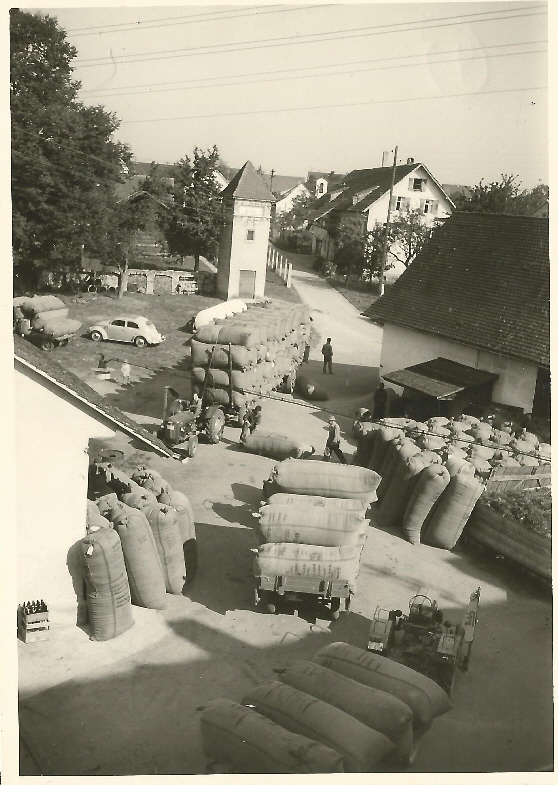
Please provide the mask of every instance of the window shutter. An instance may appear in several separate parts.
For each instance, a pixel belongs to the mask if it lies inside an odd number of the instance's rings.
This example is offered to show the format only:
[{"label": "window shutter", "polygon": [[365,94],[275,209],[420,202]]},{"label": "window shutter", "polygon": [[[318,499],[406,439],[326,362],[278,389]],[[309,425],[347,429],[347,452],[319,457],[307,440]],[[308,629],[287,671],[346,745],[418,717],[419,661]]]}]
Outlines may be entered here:
[{"label": "window shutter", "polygon": [[405,200],[405,209],[407,212],[411,210],[411,198],[409,197],[408,196]]},{"label": "window shutter", "polygon": [[408,190],[412,191],[414,190],[413,186],[414,184],[414,180],[413,178],[409,178],[409,181]]},{"label": "window shutter", "polygon": [[423,214],[424,213],[425,203],[426,205],[426,201],[425,199],[421,199],[420,202],[420,210]]},{"label": "window shutter", "polygon": [[390,210],[395,210],[397,201],[397,197],[394,195],[393,195],[390,202]]},{"label": "window shutter", "polygon": [[432,214],[436,215],[438,211],[439,201],[440,200],[433,200],[432,204],[431,209]]},{"label": "window shutter", "polygon": [[421,191],[425,191],[426,189],[427,181],[426,179],[422,179],[421,184]]}]

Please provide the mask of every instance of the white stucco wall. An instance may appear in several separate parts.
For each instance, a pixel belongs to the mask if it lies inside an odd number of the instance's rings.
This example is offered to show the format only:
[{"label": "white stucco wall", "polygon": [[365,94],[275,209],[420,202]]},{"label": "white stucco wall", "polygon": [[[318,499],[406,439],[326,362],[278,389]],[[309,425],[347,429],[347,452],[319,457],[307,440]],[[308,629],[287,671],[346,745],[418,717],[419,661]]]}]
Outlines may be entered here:
[{"label": "white stucco wall", "polygon": [[[383,332],[380,375],[437,358],[442,357],[482,370],[499,374],[499,378],[495,383],[493,389],[493,401],[519,407],[528,412],[531,412],[536,380],[537,370],[536,366],[456,343],[439,337],[418,332],[395,325],[385,324]],[[403,388],[393,385],[389,385],[400,394]]]},{"label": "white stucco wall", "polygon": [[[410,210],[419,209],[422,200],[439,200],[437,213],[431,215],[427,213],[424,218],[427,223],[431,223],[436,219],[449,217],[452,211],[451,203],[443,195],[440,189],[430,177],[424,168],[420,166],[410,174],[394,185],[393,197],[411,198]],[[368,211],[367,231],[371,231],[376,223],[384,223],[386,220],[389,197],[389,192],[380,197],[377,201],[372,204]],[[409,189],[409,179],[426,179],[425,190],[421,191],[413,191]],[[392,217],[397,216],[397,211],[392,211]]]},{"label": "white stucco wall", "polygon": [[[239,297],[240,270],[255,271],[255,298],[264,296],[267,254],[270,234],[271,203],[249,200],[233,199],[234,213],[228,204],[225,214],[226,225],[223,229],[220,242],[217,280],[218,294],[228,299]],[[252,240],[248,239],[248,231],[254,232]]]},{"label": "white stucco wall", "polygon": [[50,606],[52,622],[67,617],[68,611],[76,607],[75,594],[66,565],[67,549],[85,534],[87,490],[88,444],[90,438],[110,437],[116,432],[73,405],[47,381],[40,383],[32,372],[18,370],[15,374],[16,476],[17,566],[17,603],[41,598]]},{"label": "white stucco wall", "polygon": [[294,201],[302,196],[309,196],[310,192],[306,186],[302,183],[297,186],[284,197],[282,199],[278,199],[275,204],[275,210],[276,214],[286,213],[292,209]]}]

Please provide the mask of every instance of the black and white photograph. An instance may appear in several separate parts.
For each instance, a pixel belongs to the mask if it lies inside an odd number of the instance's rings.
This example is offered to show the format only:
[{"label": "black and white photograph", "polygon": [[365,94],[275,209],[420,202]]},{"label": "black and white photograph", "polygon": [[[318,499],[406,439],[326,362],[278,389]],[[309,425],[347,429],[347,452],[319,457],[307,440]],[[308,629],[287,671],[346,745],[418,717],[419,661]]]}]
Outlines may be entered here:
[{"label": "black and white photograph", "polygon": [[7,785],[25,778],[74,783],[84,777],[146,778],[227,775],[268,783],[288,774],[362,775],[362,783],[552,782],[554,763],[550,336],[548,6],[536,0],[419,2],[270,4],[77,5],[5,8],[6,77],[4,214],[6,319],[14,311],[6,345],[6,465],[3,593],[2,775]]}]

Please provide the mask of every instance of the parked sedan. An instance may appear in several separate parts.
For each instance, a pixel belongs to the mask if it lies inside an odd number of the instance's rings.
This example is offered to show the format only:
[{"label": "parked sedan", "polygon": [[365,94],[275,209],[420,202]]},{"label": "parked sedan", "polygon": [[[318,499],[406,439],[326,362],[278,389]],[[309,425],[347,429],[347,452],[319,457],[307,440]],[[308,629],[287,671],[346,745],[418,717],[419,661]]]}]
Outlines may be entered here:
[{"label": "parked sedan", "polygon": [[140,348],[148,344],[153,345],[159,344],[166,339],[158,331],[154,324],[145,317],[136,315],[124,315],[108,320],[102,321],[90,327],[88,333],[92,341],[114,341],[131,343]]}]

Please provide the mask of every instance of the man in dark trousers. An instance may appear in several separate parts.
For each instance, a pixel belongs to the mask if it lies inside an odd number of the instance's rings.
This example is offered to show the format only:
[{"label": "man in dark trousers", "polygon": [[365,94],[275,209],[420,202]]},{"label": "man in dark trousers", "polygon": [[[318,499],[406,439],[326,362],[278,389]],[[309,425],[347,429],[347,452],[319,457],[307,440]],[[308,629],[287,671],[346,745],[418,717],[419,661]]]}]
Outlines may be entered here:
[{"label": "man in dark trousers", "polygon": [[327,338],[326,343],[322,347],[321,351],[324,359],[323,362],[323,373],[325,374],[327,368],[330,374],[333,373],[332,369],[332,365],[333,349],[331,343],[331,338]]},{"label": "man in dark trousers", "polygon": [[385,414],[385,410],[387,398],[387,393],[384,384],[380,383],[373,396],[374,405],[373,412],[373,419],[376,420],[383,418]]},{"label": "man in dark trousers", "polygon": [[340,448],[340,429],[335,417],[330,416],[328,422],[328,436],[324,452],[324,460],[329,461],[331,457],[331,454],[335,454],[342,464],[346,464],[347,462],[345,457]]}]

